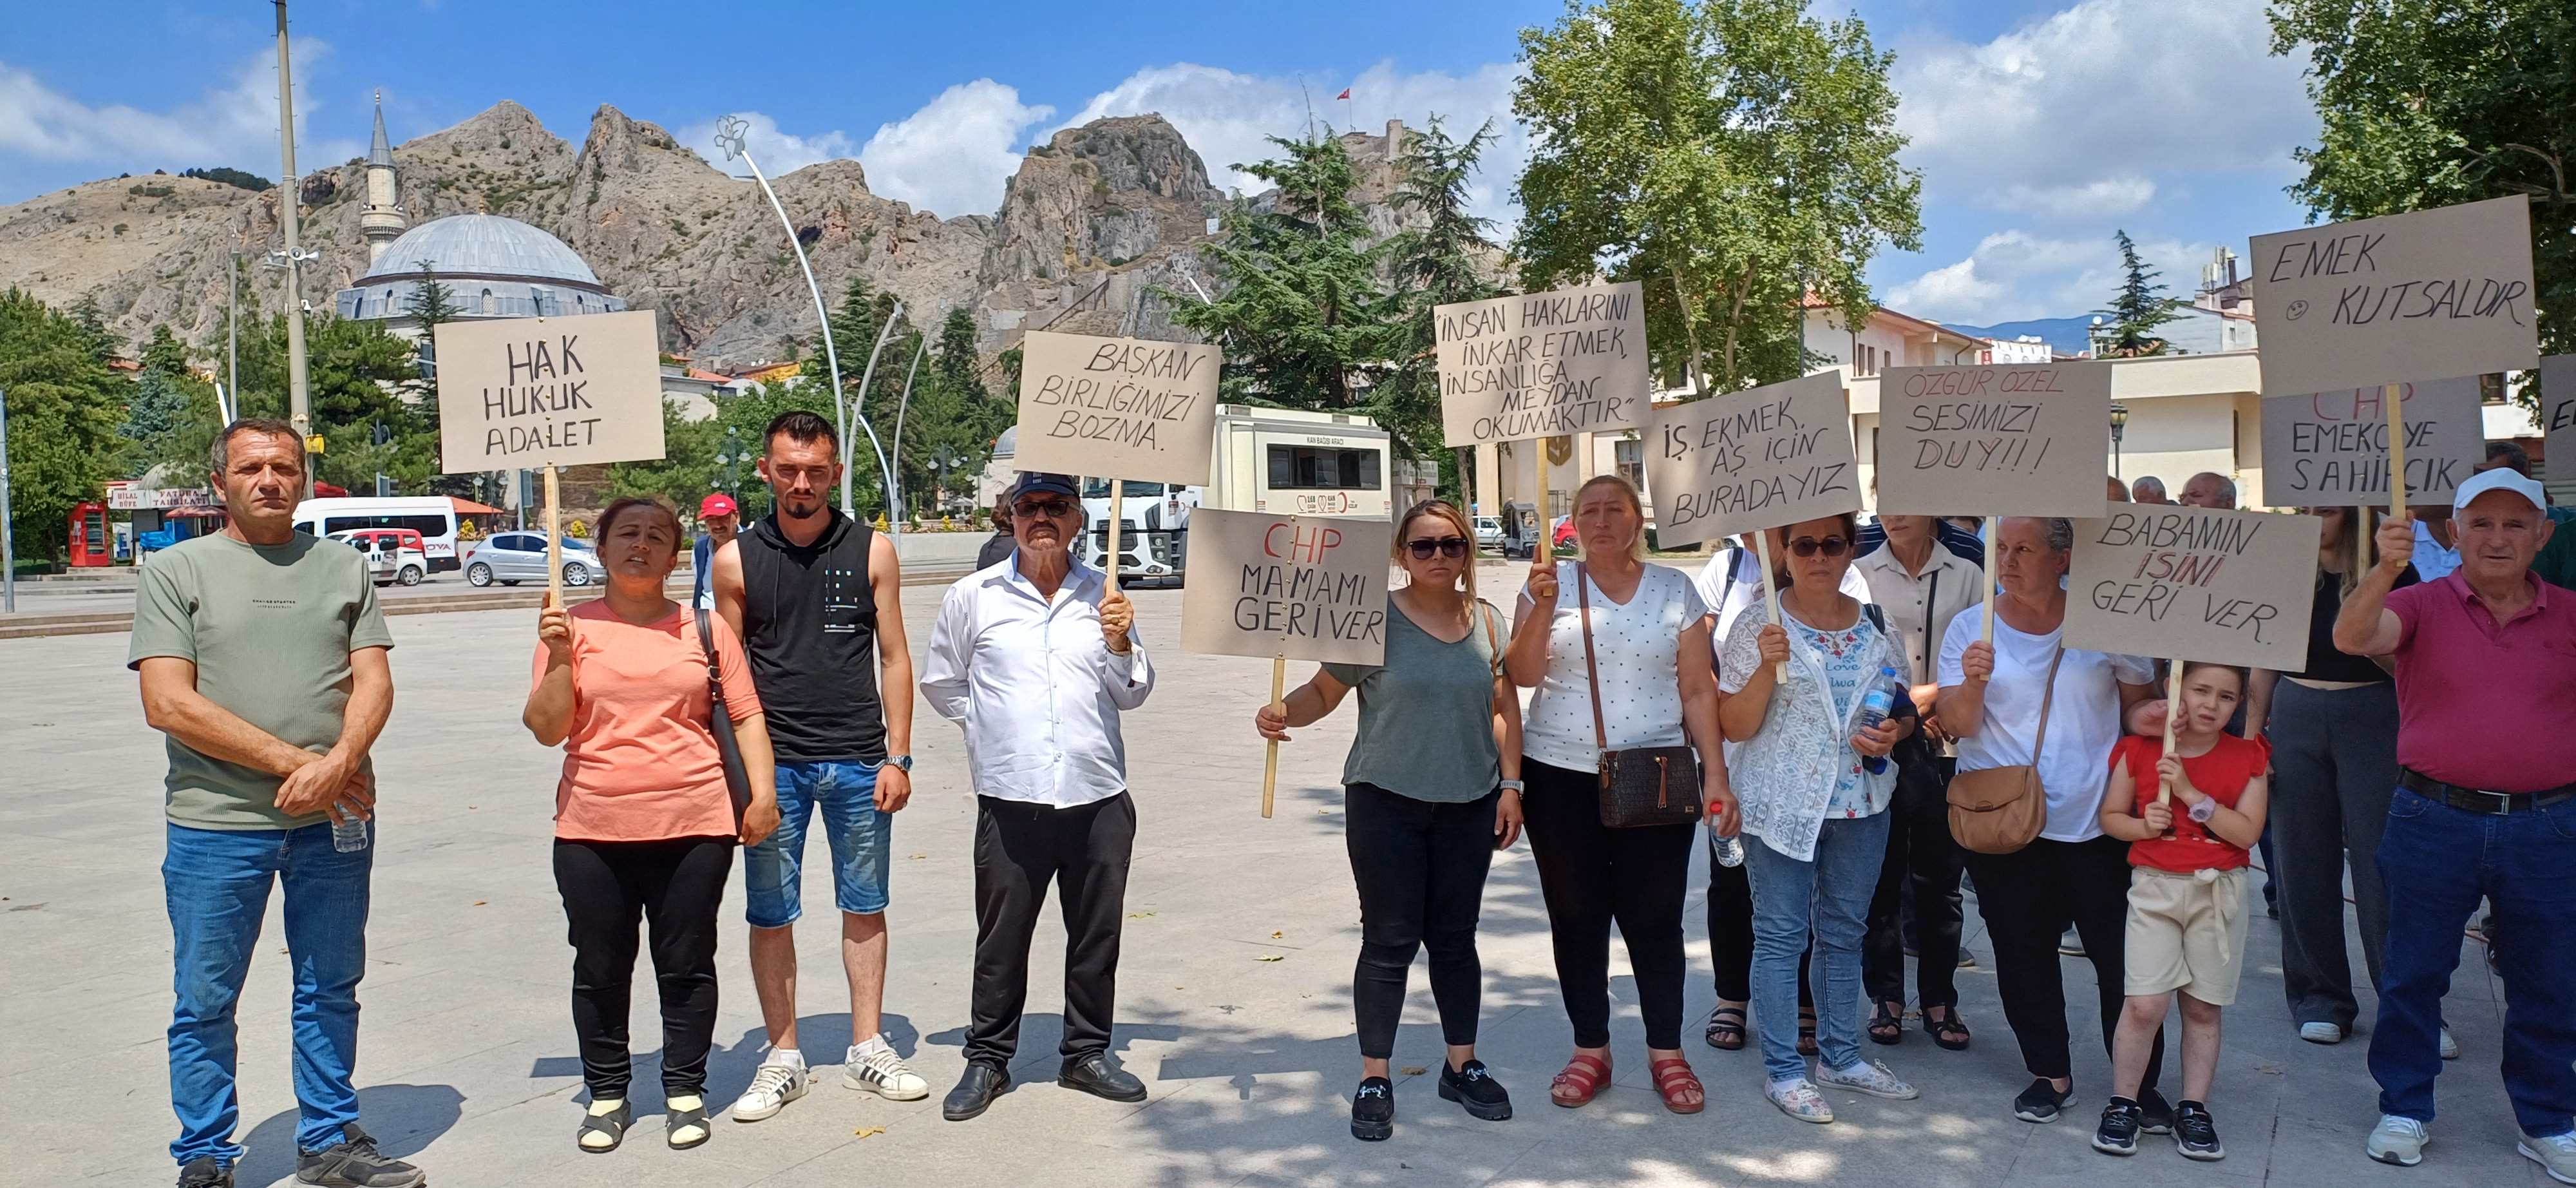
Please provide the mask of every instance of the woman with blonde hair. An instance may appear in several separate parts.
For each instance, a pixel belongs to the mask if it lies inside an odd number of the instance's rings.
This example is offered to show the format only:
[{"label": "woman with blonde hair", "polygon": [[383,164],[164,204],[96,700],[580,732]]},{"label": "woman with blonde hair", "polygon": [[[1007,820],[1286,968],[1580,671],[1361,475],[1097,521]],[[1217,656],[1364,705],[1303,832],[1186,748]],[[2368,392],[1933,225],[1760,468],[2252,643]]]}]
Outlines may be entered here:
[{"label": "woman with blonde hair", "polygon": [[1428,947],[1431,983],[1447,1047],[1437,1092],[1483,1120],[1509,1119],[1510,1099],[1475,1054],[1482,972],[1474,940],[1491,855],[1514,842],[1522,825],[1518,697],[1500,671],[1504,631],[1495,608],[1474,596],[1475,539],[1471,522],[1455,505],[1436,499],[1409,508],[1397,527],[1393,554],[1409,581],[1391,593],[1383,660],[1378,666],[1327,663],[1276,707],[1264,705],[1255,726],[1265,738],[1289,742],[1287,731],[1328,716],[1354,689],[1359,693],[1358,733],[1345,763],[1346,843],[1358,892],[1364,933],[1352,990],[1364,1073],[1353,1099],[1352,1133],[1366,1142],[1392,1135],[1394,1108],[1389,1066],[1414,954]]}]

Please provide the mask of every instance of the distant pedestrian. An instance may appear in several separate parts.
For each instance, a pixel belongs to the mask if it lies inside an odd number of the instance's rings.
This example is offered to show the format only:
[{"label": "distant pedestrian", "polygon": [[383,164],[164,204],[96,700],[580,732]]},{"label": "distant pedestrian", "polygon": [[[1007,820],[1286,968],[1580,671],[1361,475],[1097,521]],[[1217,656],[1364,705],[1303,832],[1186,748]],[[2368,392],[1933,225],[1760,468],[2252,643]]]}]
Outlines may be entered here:
[{"label": "distant pedestrian", "polygon": [[2131,501],[2129,488],[2115,475],[2106,477],[2106,502],[2127,502]]},{"label": "distant pedestrian", "polygon": [[1016,547],[1013,564],[981,570],[950,587],[939,612],[921,692],[940,716],[962,724],[977,801],[975,848],[977,933],[963,1077],[943,1102],[943,1117],[956,1122],[978,1117],[1007,1087],[1026,998],[1029,945],[1050,883],[1058,886],[1067,938],[1060,1085],[1117,1101],[1143,1101],[1143,1082],[1109,1059],[1124,898],[1136,827],[1118,715],[1144,704],[1155,674],[1133,626],[1133,605],[1073,552],[1086,520],[1077,482],[1068,475],[1030,472],[1019,476],[1011,496]]},{"label": "distant pedestrian", "polygon": [[406,1188],[427,1182],[417,1167],[383,1155],[360,1125],[354,1074],[378,795],[368,755],[391,710],[390,637],[364,557],[344,544],[295,532],[291,519],[308,481],[303,438],[284,421],[244,418],[220,429],[211,451],[211,482],[228,515],[225,529],[165,549],[141,573],[127,666],[138,670],[145,721],[167,736],[165,892],[174,941],[176,1000],[168,1035],[171,1099],[182,1133],[170,1146],[184,1188],[230,1188],[245,1148],[237,1142],[236,1017],[273,885],[284,888],[284,937],[292,982],[297,1179],[304,1184]]},{"label": "distant pedestrian", "polygon": [[1326,664],[1277,709],[1265,704],[1255,717],[1259,733],[1285,743],[1288,730],[1325,718],[1354,690],[1359,694],[1359,728],[1346,764],[1345,838],[1360,901],[1362,942],[1352,990],[1364,1073],[1352,1101],[1352,1133],[1366,1142],[1391,1137],[1395,1112],[1390,1064],[1414,955],[1428,947],[1432,989],[1448,1050],[1438,1082],[1438,1096],[1458,1102],[1474,1117],[1498,1121],[1513,1116],[1509,1097],[1475,1054],[1482,975],[1475,934],[1492,853],[1509,847],[1521,831],[1520,703],[1501,667],[1503,628],[1498,610],[1474,596],[1474,531],[1466,515],[1445,501],[1427,501],[1410,508],[1398,525],[1394,558],[1409,580],[1392,594],[1382,665]]},{"label": "distant pedestrian", "polygon": [[1007,493],[1002,497],[997,499],[991,515],[995,533],[979,549],[976,566],[979,570],[989,568],[1009,558],[1017,546],[1012,529],[1012,520]]},{"label": "distant pedestrian", "polygon": [[[572,1010],[590,1102],[576,1136],[579,1149],[594,1154],[616,1150],[632,1122],[629,1016],[640,916],[647,930],[662,1023],[660,1066],[668,1146],[688,1150],[711,1138],[704,1084],[718,1007],[718,918],[737,843],[757,844],[778,825],[771,747],[760,700],[739,643],[721,617],[664,597],[681,533],[677,515],[659,499],[623,498],[601,512],[596,538],[607,585],[604,597],[568,611],[556,605],[541,609],[532,683],[522,721],[541,745],[564,747],[563,774],[557,786],[553,864],[575,951]],[[737,822],[724,756],[712,718],[722,708],[738,741],[748,803]],[[724,698],[719,707],[708,676],[719,672]]]},{"label": "distant pedestrian", "polygon": [[736,538],[740,523],[738,507],[734,499],[721,493],[711,493],[702,499],[699,510],[699,520],[704,531],[693,545],[693,572],[694,594],[691,605],[714,610],[712,587],[713,559],[717,552]]},{"label": "distant pedestrian", "polygon": [[2237,488],[2231,479],[2213,472],[2202,472],[2194,475],[2187,482],[2177,502],[2182,505],[2207,509],[2230,510],[2236,508]]},{"label": "distant pedestrian", "polygon": [[2172,502],[2161,479],[2154,476],[2143,476],[2131,483],[2127,500],[2139,504],[2168,504]]}]

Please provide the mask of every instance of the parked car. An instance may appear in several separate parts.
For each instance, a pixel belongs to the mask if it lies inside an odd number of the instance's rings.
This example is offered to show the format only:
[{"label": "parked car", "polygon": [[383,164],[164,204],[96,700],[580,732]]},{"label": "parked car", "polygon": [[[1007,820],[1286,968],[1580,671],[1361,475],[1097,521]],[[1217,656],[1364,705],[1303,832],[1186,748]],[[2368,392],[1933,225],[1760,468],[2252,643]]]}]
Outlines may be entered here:
[{"label": "parked car", "polygon": [[1505,535],[1502,518],[1498,516],[1476,516],[1474,520],[1476,543],[1480,549],[1497,548],[1502,546]]},{"label": "parked car", "polygon": [[[473,544],[464,566],[468,583],[479,588],[493,585],[515,586],[522,581],[546,581],[548,538],[543,531],[504,531]],[[587,541],[568,539],[563,542],[562,583],[571,587],[586,586],[604,575],[604,569],[593,547]]]},{"label": "parked car", "polygon": [[329,538],[350,545],[366,557],[377,585],[396,584],[413,587],[425,579],[430,564],[422,534],[411,529],[361,529],[332,533]]}]

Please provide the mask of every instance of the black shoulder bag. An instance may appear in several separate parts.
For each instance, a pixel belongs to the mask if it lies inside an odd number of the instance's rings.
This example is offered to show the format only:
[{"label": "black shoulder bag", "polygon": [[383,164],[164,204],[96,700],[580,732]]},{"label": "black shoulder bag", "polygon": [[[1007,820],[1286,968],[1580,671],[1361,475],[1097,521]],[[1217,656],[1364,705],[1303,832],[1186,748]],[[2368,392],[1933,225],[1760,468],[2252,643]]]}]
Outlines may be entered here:
[{"label": "black shoulder bag", "polygon": [[711,702],[711,730],[719,751],[737,831],[741,828],[752,798],[749,776],[740,749],[724,691],[718,659],[713,645],[709,610],[696,606],[694,613],[697,630],[704,650]]},{"label": "black shoulder bag", "polygon": [[1575,571],[1592,713],[1596,730],[1599,816],[1604,828],[1622,828],[1696,823],[1701,813],[1699,769],[1695,751],[1689,745],[1611,750],[1607,741],[1588,603],[1588,575],[1579,562]]}]

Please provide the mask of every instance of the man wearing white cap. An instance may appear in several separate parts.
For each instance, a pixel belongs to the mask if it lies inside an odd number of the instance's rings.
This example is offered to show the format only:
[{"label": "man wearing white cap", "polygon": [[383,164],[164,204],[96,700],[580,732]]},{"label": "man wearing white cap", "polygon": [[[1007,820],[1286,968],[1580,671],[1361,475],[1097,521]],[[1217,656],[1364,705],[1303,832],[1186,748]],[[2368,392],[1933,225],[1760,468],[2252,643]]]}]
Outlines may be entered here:
[{"label": "man wearing white cap", "polygon": [[2462,564],[2445,578],[2390,592],[2414,551],[2414,528],[2402,518],[2381,525],[2378,562],[2345,601],[2333,630],[2337,648],[2356,655],[2393,655],[2399,708],[2399,781],[2378,855],[2390,909],[2379,1009],[2369,1057],[2383,1115],[2365,1148],[2375,1160],[2410,1167],[2421,1161],[2439,1070],[2440,1000],[2460,959],[2462,930],[2481,899],[2492,901],[2497,932],[2509,939],[2495,953],[2506,991],[2503,1078],[2523,1138],[2517,1148],[2560,1182],[2576,1184],[2576,926],[2576,733],[2563,728],[2563,707],[2576,688],[2576,593],[2537,578],[2530,567],[2555,530],[2541,485],[2510,469],[2498,467],[2460,484],[2451,521]]}]

